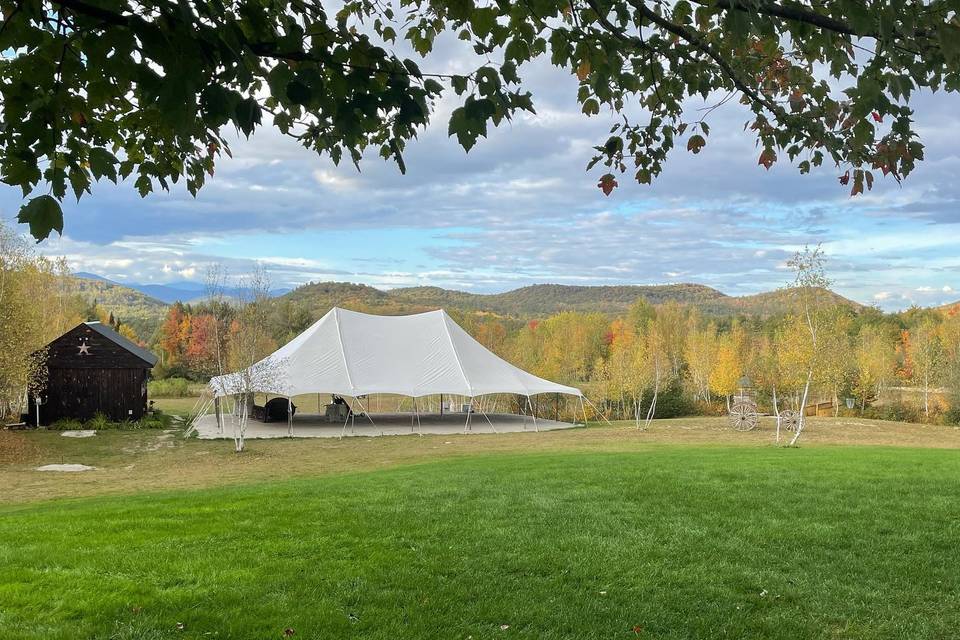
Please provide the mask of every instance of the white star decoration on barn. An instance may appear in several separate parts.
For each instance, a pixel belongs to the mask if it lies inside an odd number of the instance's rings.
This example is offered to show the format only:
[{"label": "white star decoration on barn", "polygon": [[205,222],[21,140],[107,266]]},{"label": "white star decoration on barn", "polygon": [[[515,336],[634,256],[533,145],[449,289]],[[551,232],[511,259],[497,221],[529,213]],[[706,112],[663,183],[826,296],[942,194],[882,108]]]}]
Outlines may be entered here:
[{"label": "white star decoration on barn", "polygon": [[86,356],[90,355],[90,348],[85,338],[80,343],[78,349],[78,356]]}]

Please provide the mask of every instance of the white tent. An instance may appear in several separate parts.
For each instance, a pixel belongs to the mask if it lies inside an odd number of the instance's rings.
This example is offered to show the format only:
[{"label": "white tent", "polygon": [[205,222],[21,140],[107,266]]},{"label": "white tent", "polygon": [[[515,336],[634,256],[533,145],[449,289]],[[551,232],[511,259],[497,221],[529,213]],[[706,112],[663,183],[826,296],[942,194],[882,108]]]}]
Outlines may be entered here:
[{"label": "white tent", "polygon": [[356,398],[373,394],[395,394],[416,397],[440,394],[452,394],[471,397],[500,393],[518,394],[528,397],[543,393],[558,393],[584,397],[579,389],[551,382],[521,370],[492,353],[459,326],[442,310],[406,316],[378,316],[334,308],[312,326],[273,354],[244,371],[213,378],[209,386],[216,397],[249,392],[268,393],[288,397],[310,393],[328,393]]}]

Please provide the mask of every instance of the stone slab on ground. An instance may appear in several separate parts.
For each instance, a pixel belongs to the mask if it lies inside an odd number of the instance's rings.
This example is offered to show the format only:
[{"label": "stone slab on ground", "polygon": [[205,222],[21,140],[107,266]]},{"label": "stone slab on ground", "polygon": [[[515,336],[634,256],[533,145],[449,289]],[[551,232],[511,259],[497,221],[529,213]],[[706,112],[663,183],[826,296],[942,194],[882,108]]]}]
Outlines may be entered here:
[{"label": "stone slab on ground", "polygon": [[63,437],[78,438],[83,438],[92,437],[96,435],[96,430],[68,430],[62,432],[61,435]]},{"label": "stone slab on ground", "polygon": [[35,470],[40,471],[69,472],[79,472],[96,470],[96,467],[80,464],[48,464],[36,468]]}]

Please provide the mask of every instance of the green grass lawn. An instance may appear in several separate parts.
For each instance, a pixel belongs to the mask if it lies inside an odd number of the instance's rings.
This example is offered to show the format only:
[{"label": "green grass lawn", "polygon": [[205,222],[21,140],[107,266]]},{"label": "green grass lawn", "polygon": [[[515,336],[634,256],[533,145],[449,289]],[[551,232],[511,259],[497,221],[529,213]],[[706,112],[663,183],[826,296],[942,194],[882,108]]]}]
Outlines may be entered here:
[{"label": "green grass lawn", "polygon": [[288,627],[300,638],[898,638],[956,638],[960,616],[960,454],[950,450],[862,447],[775,449],[664,445],[647,451],[623,453],[488,454],[366,472],[155,494],[64,500],[0,508],[0,635],[5,639],[281,638]]}]

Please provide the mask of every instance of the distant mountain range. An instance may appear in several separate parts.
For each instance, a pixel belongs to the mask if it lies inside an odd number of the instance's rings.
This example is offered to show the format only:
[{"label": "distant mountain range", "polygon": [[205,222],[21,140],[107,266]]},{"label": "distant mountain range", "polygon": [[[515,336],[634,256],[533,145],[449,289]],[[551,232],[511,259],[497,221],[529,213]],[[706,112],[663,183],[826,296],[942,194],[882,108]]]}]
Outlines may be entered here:
[{"label": "distant mountain range", "polygon": [[[730,296],[710,287],[694,284],[680,284],[645,286],[575,286],[546,284],[529,286],[498,294],[479,294],[433,287],[412,287],[384,290],[365,285],[335,282],[308,283],[293,290],[277,290],[273,292],[276,300],[304,306],[314,318],[318,318],[334,306],[387,315],[412,313],[442,308],[453,312],[486,313],[517,319],[542,317],[563,311],[599,312],[609,314],[621,313],[641,297],[655,305],[672,301],[698,307],[705,315],[721,317],[739,315],[765,317],[785,312],[789,305],[789,292],[781,290],[746,296]],[[198,303],[204,299],[204,286],[198,283],[181,282],[162,285],[120,284],[94,274],[76,273],[77,291],[89,299],[93,299],[133,327],[142,338],[149,341],[172,302]],[[832,301],[860,310],[862,305],[824,289],[821,293]],[[242,290],[232,289],[226,294],[238,297]]]},{"label": "distant mountain range", "polygon": [[[206,296],[206,288],[204,284],[190,281],[184,281],[161,284],[119,283],[95,274],[83,272],[77,272],[74,277],[85,279],[95,280],[135,290],[164,303],[171,304],[178,301],[186,303],[198,302],[203,300]],[[238,298],[248,291],[240,287],[230,287],[223,292],[228,297]],[[276,297],[292,291],[288,288],[273,289],[270,294]]]}]

